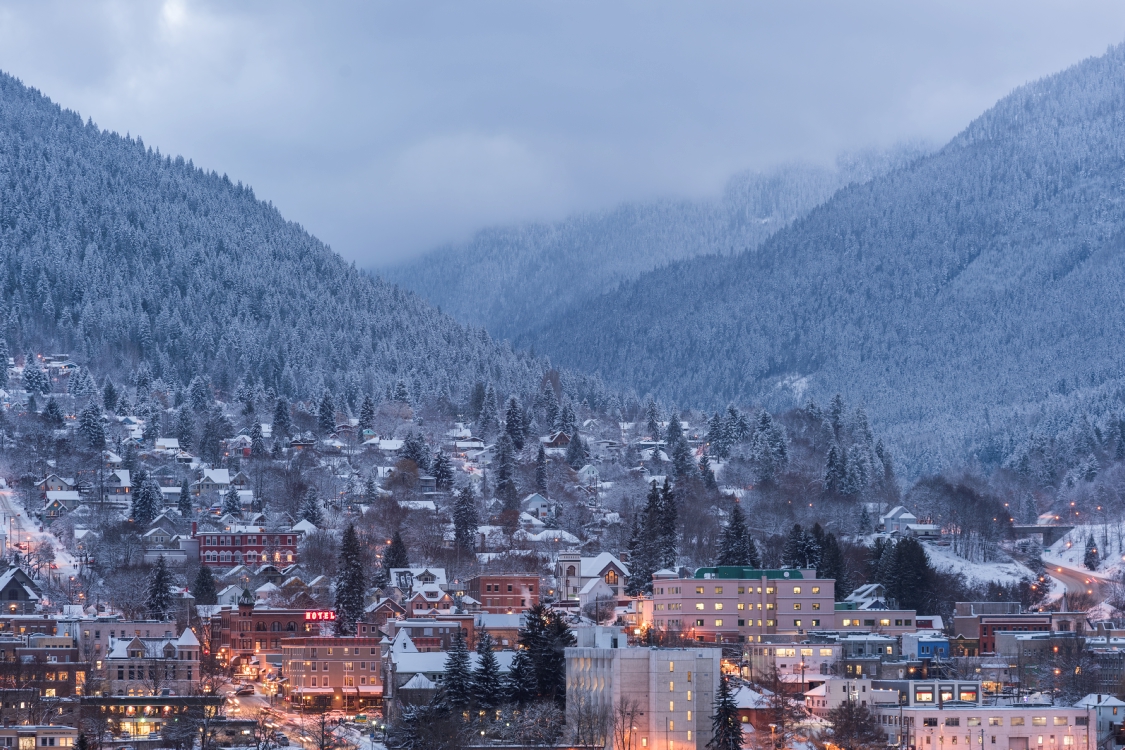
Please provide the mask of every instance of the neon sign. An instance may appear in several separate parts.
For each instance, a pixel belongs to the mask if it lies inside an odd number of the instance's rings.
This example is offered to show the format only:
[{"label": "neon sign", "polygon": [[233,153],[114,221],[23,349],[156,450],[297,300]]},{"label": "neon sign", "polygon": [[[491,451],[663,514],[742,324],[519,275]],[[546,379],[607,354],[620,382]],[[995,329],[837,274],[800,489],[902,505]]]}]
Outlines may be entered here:
[{"label": "neon sign", "polygon": [[334,610],[309,610],[304,612],[304,618],[306,622],[319,621],[332,621],[336,620],[336,614]]}]

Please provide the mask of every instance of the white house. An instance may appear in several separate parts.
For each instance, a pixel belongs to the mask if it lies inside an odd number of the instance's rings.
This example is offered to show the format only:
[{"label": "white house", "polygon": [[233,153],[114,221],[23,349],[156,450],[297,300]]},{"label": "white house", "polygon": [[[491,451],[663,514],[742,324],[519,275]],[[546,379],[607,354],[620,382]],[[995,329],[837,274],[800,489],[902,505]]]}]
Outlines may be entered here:
[{"label": "white house", "polygon": [[906,534],[908,530],[908,526],[917,524],[918,520],[915,515],[902,506],[897,506],[881,517],[880,522],[883,526],[886,533],[890,534],[895,533],[902,534]]}]

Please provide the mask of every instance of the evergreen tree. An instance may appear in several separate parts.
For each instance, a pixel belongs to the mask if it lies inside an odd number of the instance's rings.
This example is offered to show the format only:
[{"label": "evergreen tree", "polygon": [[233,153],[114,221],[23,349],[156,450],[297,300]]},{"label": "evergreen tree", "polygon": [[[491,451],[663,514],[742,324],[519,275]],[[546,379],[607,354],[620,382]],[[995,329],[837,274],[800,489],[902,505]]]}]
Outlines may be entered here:
[{"label": "evergreen tree", "polygon": [[213,605],[217,603],[217,592],[214,577],[209,567],[205,565],[201,565],[198,573],[193,583],[191,591],[197,605]]},{"label": "evergreen tree", "polygon": [[309,487],[306,492],[305,496],[300,507],[299,514],[300,518],[308,521],[319,528],[324,525],[323,515],[320,502],[315,488]]},{"label": "evergreen tree", "polygon": [[261,423],[255,420],[251,426],[250,435],[251,442],[250,449],[252,458],[261,458],[266,456],[267,452]]},{"label": "evergreen tree", "polygon": [[496,464],[496,482],[495,489],[496,497],[501,500],[505,512],[513,511],[518,515],[519,509],[518,489],[516,483],[516,464],[513,445],[509,436],[505,432],[497,443]]},{"label": "evergreen tree", "polygon": [[853,590],[847,568],[847,564],[841,548],[835,535],[829,532],[823,538],[820,557],[817,568],[817,577],[823,579],[831,579],[835,581],[835,596],[837,601],[843,601]]},{"label": "evergreen tree", "polygon": [[630,575],[627,579],[625,589],[627,596],[637,596],[643,593],[647,581],[642,571],[643,550],[645,542],[643,529],[639,515],[634,515],[632,523],[631,535],[628,544]]},{"label": "evergreen tree", "polygon": [[1083,564],[1087,569],[1096,570],[1099,564],[1099,555],[1093,535],[1092,534],[1087,537],[1085,547],[1085,551],[1083,559]]},{"label": "evergreen tree", "polygon": [[445,660],[445,674],[437,700],[440,706],[459,715],[468,710],[473,696],[473,678],[470,654],[459,628],[458,629]]},{"label": "evergreen tree", "polygon": [[431,461],[431,448],[422,435],[411,430],[404,440],[400,455],[404,458],[415,463],[420,473],[424,474],[430,471]]},{"label": "evergreen tree", "polygon": [[469,553],[474,552],[477,530],[480,525],[475,498],[471,486],[465,486],[457,494],[453,510],[453,518],[455,543],[459,549]]},{"label": "evergreen tree", "polygon": [[177,415],[174,430],[174,435],[178,441],[180,448],[186,451],[190,451],[194,445],[195,425],[195,421],[187,406],[181,407]]},{"label": "evergreen tree", "polygon": [[545,400],[544,409],[545,423],[550,429],[554,430],[559,417],[560,407],[558,400],[553,392],[548,392],[544,393]]},{"label": "evergreen tree", "polygon": [[671,447],[671,458],[673,466],[673,473],[678,480],[693,476],[697,468],[693,458],[693,452],[687,440],[682,435]]},{"label": "evergreen tree", "polygon": [[287,399],[283,397],[279,397],[276,402],[271,429],[271,433],[275,440],[289,436],[292,431],[292,425],[290,413],[290,405]]},{"label": "evergreen tree", "polygon": [[377,484],[374,475],[369,475],[365,483],[364,490],[364,501],[368,504],[372,504],[376,502],[379,496]]},{"label": "evergreen tree", "polygon": [[834,442],[829,449],[823,483],[825,492],[831,494],[842,494],[846,483],[846,469],[845,460],[842,454],[842,449]]},{"label": "evergreen tree", "polygon": [[833,729],[832,736],[833,744],[844,750],[863,750],[886,747],[886,738],[878,718],[865,702],[861,704],[849,699],[829,711],[827,718]]},{"label": "evergreen tree", "polygon": [[242,510],[241,503],[237,489],[232,485],[225,494],[222,506],[222,510],[223,514],[240,515]]},{"label": "evergreen tree", "polygon": [[336,409],[333,400],[329,391],[325,390],[320,400],[318,408],[317,424],[319,432],[323,436],[330,435],[336,431]]},{"label": "evergreen tree", "polygon": [[674,569],[678,552],[678,542],[679,538],[678,527],[678,511],[676,497],[669,480],[665,478],[660,500],[659,553],[658,565],[662,568]]},{"label": "evergreen tree", "polygon": [[396,531],[393,535],[391,544],[387,548],[385,552],[384,563],[387,570],[410,567],[408,552],[404,542],[399,531]]},{"label": "evergreen tree", "polygon": [[206,409],[211,402],[212,398],[211,390],[201,376],[198,375],[193,378],[188,387],[189,395],[189,403],[192,410],[199,413]]},{"label": "evergreen tree", "polygon": [[431,472],[435,480],[435,485],[438,490],[446,491],[452,488],[454,480],[454,473],[451,461],[447,455],[439,448],[432,461],[431,466]]},{"label": "evergreen tree", "polygon": [[783,551],[783,566],[790,568],[799,568],[803,569],[816,568],[820,558],[820,547],[813,535],[803,530],[799,524],[795,524],[788,535]]},{"label": "evergreen tree", "polygon": [[164,556],[160,555],[149,577],[145,607],[150,618],[163,621],[169,616],[172,606],[172,596],[170,590],[174,582],[171,573],[168,569]]},{"label": "evergreen tree", "polygon": [[144,527],[151,523],[159,514],[163,502],[159,484],[154,478],[145,477],[134,488],[132,499],[131,518],[139,526]]},{"label": "evergreen tree", "polygon": [[[540,679],[539,685],[540,695],[546,699],[553,699],[561,710],[565,710],[566,690],[566,670],[565,649],[575,645],[576,638],[560,611],[551,610],[546,625],[544,647],[538,658],[538,662],[543,668],[537,671],[537,675]],[[532,654],[533,662],[536,654]]]},{"label": "evergreen tree", "polygon": [[883,566],[884,560],[880,560],[881,579],[886,588],[887,594],[900,608],[916,610],[920,614],[925,614],[930,607],[929,594],[932,590],[935,575],[922,544],[914,538],[907,537],[900,540],[881,555],[888,564]]},{"label": "evergreen tree", "polygon": [[568,465],[575,469],[579,469],[588,463],[588,451],[584,442],[576,431],[571,437],[565,456],[565,459]]},{"label": "evergreen tree", "polygon": [[721,673],[719,687],[714,700],[714,712],[712,720],[712,739],[706,746],[712,750],[741,750],[743,739],[742,728],[736,705],[727,675]]},{"label": "evergreen tree", "polygon": [[10,353],[6,338],[0,334],[0,388],[6,387],[8,382],[10,367],[9,363]]},{"label": "evergreen tree", "polygon": [[54,396],[50,396],[43,412],[43,416],[47,422],[57,428],[62,427],[65,421],[65,417],[61,408]]},{"label": "evergreen tree", "polygon": [[477,431],[483,439],[488,440],[490,436],[494,434],[498,426],[498,406],[496,394],[491,384],[487,387],[478,420]]},{"label": "evergreen tree", "polygon": [[708,454],[705,450],[699,461],[699,472],[704,481],[705,486],[709,489],[717,489],[717,484],[715,476],[710,463],[710,459]]},{"label": "evergreen tree", "polygon": [[751,541],[746,527],[744,515],[741,509],[740,504],[736,502],[733,507],[728,522],[722,531],[717,565],[724,566],[751,566],[752,554],[750,550]]},{"label": "evergreen tree", "polygon": [[23,388],[30,394],[46,394],[50,392],[50,380],[47,374],[41,369],[37,363],[28,358],[23,372],[21,383]]},{"label": "evergreen tree", "polygon": [[362,551],[354,525],[349,523],[342,536],[335,592],[335,635],[340,636],[354,635],[356,631],[356,624],[364,615],[366,583]]},{"label": "evergreen tree", "polygon": [[544,446],[540,443],[536,459],[535,482],[536,491],[544,497],[549,499],[548,486],[547,458]]},{"label": "evergreen tree", "polygon": [[92,450],[103,450],[106,443],[104,425],[101,412],[96,401],[90,401],[80,414],[78,431]]},{"label": "evergreen tree", "polygon": [[401,404],[409,405],[411,400],[409,392],[405,383],[401,380],[396,382],[396,383],[393,395],[393,400]]},{"label": "evergreen tree", "polygon": [[748,533],[746,542],[749,562],[747,566],[756,569],[761,569],[763,566],[761,557],[757,545],[752,536]]},{"label": "evergreen tree", "polygon": [[650,400],[646,407],[646,429],[648,433],[653,441],[660,441],[662,436],[659,424],[659,412],[654,400]]},{"label": "evergreen tree", "polygon": [[510,439],[516,451],[521,451],[524,446],[524,442],[525,434],[522,410],[515,396],[510,396],[505,414],[505,424],[504,428]]},{"label": "evergreen tree", "polygon": [[183,518],[190,518],[193,514],[193,507],[191,497],[189,481],[185,478],[181,484],[180,493],[178,501],[178,510]]},{"label": "evergreen tree", "polygon": [[500,705],[504,697],[503,684],[501,677],[499,664],[493,649],[493,639],[486,629],[482,629],[478,637],[477,652],[478,656],[476,668],[472,676],[472,695],[475,706],[481,709],[492,709]]},{"label": "evergreen tree", "polygon": [[357,428],[361,434],[367,430],[374,430],[374,426],[376,414],[375,404],[370,394],[366,394],[362,403]]},{"label": "evergreen tree", "polygon": [[534,701],[538,693],[535,672],[530,656],[530,652],[525,648],[517,648],[511,663],[505,683],[505,695],[508,701],[518,707],[523,707]]},{"label": "evergreen tree", "polygon": [[84,732],[80,732],[77,737],[74,744],[74,750],[90,750],[90,745]]}]

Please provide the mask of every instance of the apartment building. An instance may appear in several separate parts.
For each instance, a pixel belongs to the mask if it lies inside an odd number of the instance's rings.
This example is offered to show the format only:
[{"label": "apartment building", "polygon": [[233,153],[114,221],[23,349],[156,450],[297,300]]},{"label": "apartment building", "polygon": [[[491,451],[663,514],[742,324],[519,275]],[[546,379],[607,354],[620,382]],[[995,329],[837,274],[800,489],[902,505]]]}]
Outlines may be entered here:
[{"label": "apartment building", "polygon": [[1007,706],[964,705],[955,702],[942,705],[925,706],[878,705],[874,708],[880,724],[886,733],[888,745],[904,745],[923,750],[952,750],[957,747],[1008,750],[1093,750],[1100,745],[1096,731],[1088,736],[1095,712],[1087,708],[1022,704]]},{"label": "apartment building", "polygon": [[289,681],[285,688],[286,700],[295,708],[340,710],[351,712],[381,705],[383,696],[380,638],[370,637],[307,637],[285,640],[282,650],[282,668]]},{"label": "apartment building", "polygon": [[200,681],[201,645],[191,629],[187,628],[177,637],[144,638],[133,636],[112,641],[103,661],[107,695],[132,696],[188,695],[195,693]]},{"label": "apartment building", "polygon": [[[580,713],[605,710],[613,717],[625,701],[635,709],[626,727],[617,718],[605,737],[605,750],[688,750],[704,750],[712,737],[713,704],[721,673],[721,648],[566,648],[567,725],[578,725]],[[601,737],[593,739],[601,746]]]},{"label": "apartment building", "polygon": [[480,575],[470,579],[468,583],[468,595],[480,602],[482,611],[492,614],[510,614],[520,612],[539,603],[540,583],[537,575]]},{"label": "apartment building", "polygon": [[198,541],[200,561],[210,567],[232,567],[244,564],[253,565],[271,562],[277,564],[287,565],[296,563],[299,535],[291,529],[268,529],[264,527],[233,525],[219,532],[201,532],[193,531],[192,538]]},{"label": "apartment building", "polygon": [[692,579],[681,579],[669,571],[654,575],[652,599],[641,602],[646,624],[657,629],[682,633],[695,640],[705,642],[761,642],[763,636],[786,633],[799,634],[832,627],[835,621],[833,580],[817,579],[815,570],[763,570],[733,566],[699,568]]}]

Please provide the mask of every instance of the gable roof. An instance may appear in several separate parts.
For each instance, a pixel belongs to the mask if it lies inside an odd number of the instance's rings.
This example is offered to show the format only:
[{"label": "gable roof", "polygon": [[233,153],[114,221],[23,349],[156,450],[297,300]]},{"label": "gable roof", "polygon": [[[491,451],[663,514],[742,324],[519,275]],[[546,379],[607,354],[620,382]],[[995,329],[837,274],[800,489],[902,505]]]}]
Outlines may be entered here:
[{"label": "gable roof", "polygon": [[581,557],[581,577],[587,577],[600,576],[611,564],[617,567],[622,574],[628,576],[629,572],[628,567],[612,554],[607,552],[604,552],[593,558]]}]

